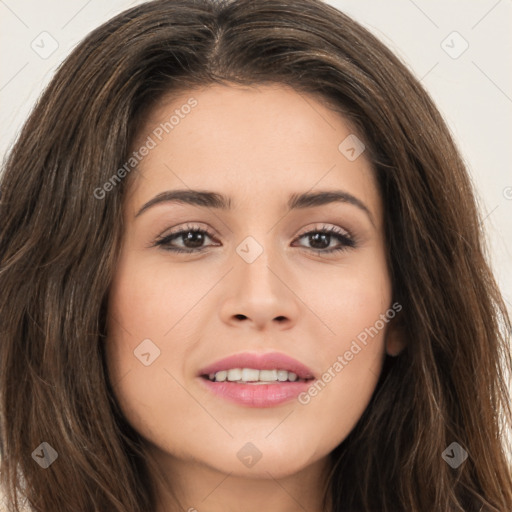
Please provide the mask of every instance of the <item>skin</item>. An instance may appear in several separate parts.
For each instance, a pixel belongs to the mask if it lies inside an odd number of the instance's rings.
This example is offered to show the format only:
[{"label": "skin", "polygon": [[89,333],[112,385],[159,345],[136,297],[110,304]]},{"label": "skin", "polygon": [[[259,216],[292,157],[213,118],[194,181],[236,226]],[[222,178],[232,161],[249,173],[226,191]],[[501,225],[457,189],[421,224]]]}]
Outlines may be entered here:
[{"label": "skin", "polygon": [[[131,178],[124,206],[124,239],[109,299],[107,362],[116,397],[129,423],[147,440],[150,459],[163,470],[163,478],[154,477],[160,502],[158,512],[179,510],[232,511],[275,512],[296,511],[299,505],[309,511],[320,511],[329,453],[346,438],[366,408],[377,383],[385,353],[396,356],[404,344],[392,319],[339,372],[333,372],[333,365],[350,347],[352,342],[392,306],[392,288],[385,255],[383,207],[372,168],[364,152],[352,162],[337,147],[353,131],[346,121],[313,96],[305,96],[284,85],[249,87],[214,85],[160,103],[142,127],[135,147],[140,147],[152,130],[193,97],[199,102],[144,158]],[[329,369],[336,376],[306,405],[293,400],[270,408],[250,408],[232,403],[210,393],[199,380],[198,370],[216,360],[239,352],[268,352],[276,350],[291,356],[311,368],[317,378]],[[135,217],[141,207],[159,193],[179,188],[209,190],[231,196],[234,209],[226,211],[174,202],[158,203]],[[357,197],[371,214],[352,204],[338,202],[289,212],[286,205],[290,193],[340,189]],[[180,236],[171,243],[175,247],[210,247],[196,254],[173,253],[152,244],[159,237],[187,227],[187,223],[212,233],[195,245]],[[356,246],[333,254],[314,252],[343,245],[334,235],[315,244],[305,233],[335,226],[356,239]],[[147,367],[133,353],[144,339],[151,339],[161,354]],[[247,263],[235,249],[250,235],[264,250],[252,263]],[[236,455],[250,441],[262,455],[252,467],[245,466]],[[174,489],[182,508],[176,506],[169,489]]]}]

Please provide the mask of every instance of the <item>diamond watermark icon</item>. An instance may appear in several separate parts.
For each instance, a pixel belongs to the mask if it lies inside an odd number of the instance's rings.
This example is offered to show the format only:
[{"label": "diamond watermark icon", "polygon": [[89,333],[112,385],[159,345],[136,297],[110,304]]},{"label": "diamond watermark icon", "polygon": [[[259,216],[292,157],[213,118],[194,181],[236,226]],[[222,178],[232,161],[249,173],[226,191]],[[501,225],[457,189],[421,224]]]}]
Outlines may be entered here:
[{"label": "diamond watermark icon", "polygon": [[144,339],[134,350],[134,355],[140,360],[143,365],[148,366],[152,364],[160,355],[161,352],[157,345],[150,339]]},{"label": "diamond watermark icon", "polygon": [[453,59],[457,59],[469,48],[469,44],[459,32],[453,30],[441,43],[441,47],[445,52],[449,56]]},{"label": "diamond watermark icon", "polygon": [[262,246],[251,236],[247,236],[237,247],[236,252],[249,264],[253,262],[262,254],[263,250]]},{"label": "diamond watermark icon", "polygon": [[45,59],[49,58],[54,52],[58,49],[59,45],[56,39],[52,35],[45,31],[42,31],[31,43],[31,47],[34,52],[38,54],[40,58]]},{"label": "diamond watermark icon", "polygon": [[468,453],[456,442],[452,442],[442,453],[442,457],[451,467],[455,469],[459,467],[468,457]]},{"label": "diamond watermark icon", "polygon": [[350,134],[339,144],[338,149],[349,161],[355,161],[365,150],[365,146],[363,142],[354,134]]},{"label": "diamond watermark icon", "polygon": [[58,457],[58,453],[51,445],[46,442],[42,442],[32,453],[32,457],[43,469],[47,469]]},{"label": "diamond watermark icon", "polygon": [[249,468],[253,467],[257,462],[261,459],[262,455],[261,451],[251,442],[248,442],[237,452],[237,456],[242,463]]}]

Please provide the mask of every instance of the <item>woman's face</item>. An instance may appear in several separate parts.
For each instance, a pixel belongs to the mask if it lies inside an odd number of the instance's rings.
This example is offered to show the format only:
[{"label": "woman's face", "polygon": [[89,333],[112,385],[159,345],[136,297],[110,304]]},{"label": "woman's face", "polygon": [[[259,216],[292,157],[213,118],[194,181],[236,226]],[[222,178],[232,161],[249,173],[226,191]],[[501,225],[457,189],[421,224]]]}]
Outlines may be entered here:
[{"label": "woman's face", "polygon": [[[318,101],[280,85],[246,88],[217,85],[187,93],[170,103],[161,103],[141,130],[135,146],[140,163],[132,175],[124,210],[125,234],[109,300],[107,356],[110,377],[120,406],[129,422],[173,470],[193,464],[231,475],[278,478],[291,475],[323,460],[349,434],[367,406],[377,382],[386,349],[394,355],[401,346],[393,326],[392,290],[386,261],[383,228],[383,207],[365,150],[343,119]],[[152,200],[177,191],[217,194],[201,203],[184,200]],[[221,381],[213,383],[202,375],[211,365],[227,357],[242,355],[249,357],[210,368]],[[239,383],[237,368],[254,370],[241,372],[247,379],[278,379],[273,384]],[[274,353],[294,359],[254,359],[250,357]],[[315,377],[308,382],[295,381],[285,370],[307,377]],[[321,192],[327,195],[299,199],[302,194],[316,195]],[[219,208],[221,195],[229,205]]]}]

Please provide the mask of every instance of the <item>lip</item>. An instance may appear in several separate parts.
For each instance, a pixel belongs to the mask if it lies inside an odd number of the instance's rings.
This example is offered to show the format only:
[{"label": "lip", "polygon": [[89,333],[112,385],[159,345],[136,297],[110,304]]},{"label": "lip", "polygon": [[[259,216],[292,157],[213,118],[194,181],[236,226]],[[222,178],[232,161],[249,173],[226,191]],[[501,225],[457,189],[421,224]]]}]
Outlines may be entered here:
[{"label": "lip", "polygon": [[235,354],[212,363],[199,371],[198,376],[206,375],[220,371],[236,368],[249,368],[263,370],[272,370],[270,369],[285,370],[295,373],[299,378],[306,379],[316,378],[313,371],[302,363],[285,354],[277,352],[273,352],[261,354],[245,352],[246,353]]},{"label": "lip", "polygon": [[221,382],[216,382],[200,377],[199,376],[200,385],[204,386],[208,391],[224,399],[242,406],[257,408],[262,408],[273,407],[290,401],[297,398],[299,394],[306,392],[310,386],[312,381],[283,382],[274,384],[262,384],[258,385],[246,384],[225,381]]},{"label": "lip", "polygon": [[[311,369],[300,362],[282,353],[274,352],[261,354],[247,353],[236,354],[217,361],[201,369],[198,373],[199,381],[210,392],[224,399],[243,406],[263,408],[276,406],[294,399],[301,393],[307,390],[315,377]],[[207,378],[208,374],[233,368],[250,368],[262,370],[268,370],[272,369],[285,370],[295,373],[300,378],[309,380],[301,381],[289,381],[266,384],[244,384],[226,381],[220,382],[211,381]]]}]

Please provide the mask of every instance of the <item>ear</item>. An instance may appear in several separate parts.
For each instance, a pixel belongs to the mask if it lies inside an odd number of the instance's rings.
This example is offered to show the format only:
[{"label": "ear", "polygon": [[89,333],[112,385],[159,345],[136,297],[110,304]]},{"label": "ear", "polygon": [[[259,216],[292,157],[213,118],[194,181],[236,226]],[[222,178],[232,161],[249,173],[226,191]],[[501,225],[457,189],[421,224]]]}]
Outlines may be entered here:
[{"label": "ear", "polygon": [[388,327],[386,331],[385,343],[386,349],[386,353],[390,356],[395,357],[399,355],[406,346],[405,331],[402,324],[401,319],[401,315],[399,314],[390,320]]}]

